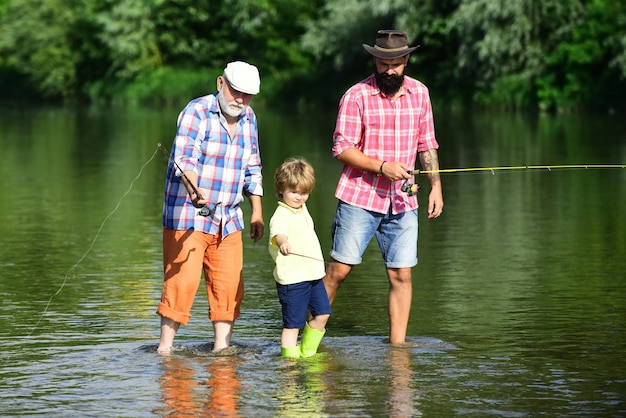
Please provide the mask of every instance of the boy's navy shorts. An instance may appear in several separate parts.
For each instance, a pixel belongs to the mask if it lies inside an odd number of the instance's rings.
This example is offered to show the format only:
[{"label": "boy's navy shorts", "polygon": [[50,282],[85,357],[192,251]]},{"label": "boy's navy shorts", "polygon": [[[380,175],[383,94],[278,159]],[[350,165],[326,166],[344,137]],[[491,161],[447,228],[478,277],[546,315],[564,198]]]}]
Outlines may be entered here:
[{"label": "boy's navy shorts", "polygon": [[286,285],[276,283],[277,292],[282,307],[283,327],[290,329],[296,328],[300,329],[305,327],[308,310],[312,316],[331,314],[331,307],[327,293],[322,279],[309,281]]}]

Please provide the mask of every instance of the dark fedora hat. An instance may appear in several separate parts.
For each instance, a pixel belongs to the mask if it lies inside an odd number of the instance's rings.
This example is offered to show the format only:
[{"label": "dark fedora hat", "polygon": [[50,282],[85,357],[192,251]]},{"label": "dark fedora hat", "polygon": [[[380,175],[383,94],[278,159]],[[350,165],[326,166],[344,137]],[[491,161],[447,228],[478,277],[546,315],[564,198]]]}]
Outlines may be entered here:
[{"label": "dark fedora hat", "polygon": [[398,30],[378,30],[374,47],[364,44],[363,46],[367,52],[378,58],[388,59],[392,59],[404,56],[411,53],[420,46],[410,47],[409,48],[406,33]]}]

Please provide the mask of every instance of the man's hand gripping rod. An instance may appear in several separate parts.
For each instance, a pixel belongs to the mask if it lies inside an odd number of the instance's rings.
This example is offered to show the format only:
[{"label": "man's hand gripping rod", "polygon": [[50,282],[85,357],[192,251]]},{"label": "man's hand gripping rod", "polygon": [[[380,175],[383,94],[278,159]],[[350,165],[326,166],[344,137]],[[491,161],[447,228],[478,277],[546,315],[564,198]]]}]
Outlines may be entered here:
[{"label": "man's hand gripping rod", "polygon": [[[167,151],[162,145],[161,143],[158,143],[158,147],[160,147],[168,159],[168,161],[172,162],[175,166],[181,173],[196,195],[199,199],[204,198],[197,188],[189,179],[184,172]],[[202,216],[207,217],[212,215],[214,211],[206,204],[198,211],[198,215]]]}]

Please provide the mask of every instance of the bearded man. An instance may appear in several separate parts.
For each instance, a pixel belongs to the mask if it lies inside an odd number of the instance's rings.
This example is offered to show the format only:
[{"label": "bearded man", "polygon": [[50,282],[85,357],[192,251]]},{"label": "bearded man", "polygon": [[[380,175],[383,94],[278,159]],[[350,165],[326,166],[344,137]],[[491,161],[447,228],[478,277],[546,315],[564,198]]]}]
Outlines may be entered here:
[{"label": "bearded man", "polygon": [[171,151],[167,173],[163,214],[163,250],[164,278],[161,300],[156,313],[161,316],[161,332],[158,352],[165,355],[172,350],[175,336],[180,324],[186,325],[191,317],[190,311],[204,270],[209,309],[208,315],[214,327],[214,352],[230,346],[234,321],[239,317],[244,291],[242,271],[243,267],[243,250],[242,233],[244,222],[240,204],[247,196],[251,205],[250,238],[257,243],[264,234],[261,197],[263,193],[261,166],[256,116],[249,104],[260,89],[259,69],[250,64],[238,61],[229,63],[217,80],[217,93],[191,100],[179,115],[176,135]]},{"label": "bearded man", "polygon": [[363,253],[374,235],[383,255],[389,287],[387,307],[389,319],[389,344],[405,343],[412,299],[412,267],[417,266],[418,210],[417,192],[409,184],[418,157],[423,169],[431,172],[428,176],[431,188],[428,199],[428,218],[433,219],[441,215],[443,208],[442,186],[438,172],[439,166],[431,103],[427,86],[405,74],[411,53],[418,47],[409,47],[406,33],[395,30],[380,30],[377,34],[374,46],[363,44],[364,49],[372,55],[375,73],[348,89],[341,99],[333,139],[332,153],[344,166],[335,194],[338,203],[332,227],[332,248],[324,282],[330,301],[334,300],[339,288],[354,266],[361,263]]}]

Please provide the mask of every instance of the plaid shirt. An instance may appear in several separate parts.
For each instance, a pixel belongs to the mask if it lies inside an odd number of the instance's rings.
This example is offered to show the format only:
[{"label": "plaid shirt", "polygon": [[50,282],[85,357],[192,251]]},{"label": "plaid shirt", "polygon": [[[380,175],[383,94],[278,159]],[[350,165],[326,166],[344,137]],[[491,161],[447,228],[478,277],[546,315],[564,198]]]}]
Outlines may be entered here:
[{"label": "plaid shirt", "polygon": [[[355,148],[361,151],[367,156],[385,161],[402,162],[412,168],[416,163],[417,153],[438,147],[435,135],[431,103],[427,87],[417,80],[405,75],[402,94],[393,102],[379,91],[373,73],[371,76],[350,88],[341,99],[334,135],[333,154],[336,157],[347,149]],[[345,165],[338,183],[335,196],[342,201],[367,210],[379,213],[386,213],[391,209],[394,214],[410,211],[418,207],[417,197],[408,195],[400,190],[403,181],[392,182],[385,177]]]},{"label": "plaid shirt", "polygon": [[262,185],[261,162],[258,141],[258,132],[256,116],[250,107],[240,116],[235,135],[231,138],[227,128],[227,123],[221,112],[216,93],[192,100],[179,115],[177,131],[171,154],[172,158],[183,171],[195,171],[198,176],[198,186],[204,196],[215,208],[214,214],[206,217],[197,214],[199,209],[194,207],[185,187],[179,178],[181,172],[170,162],[167,173],[163,217],[163,226],[168,229],[201,231],[211,234],[216,234],[221,231],[223,237],[244,228],[243,213],[240,207],[244,194],[263,195]]}]

